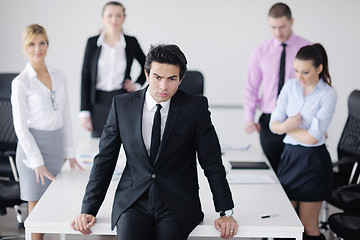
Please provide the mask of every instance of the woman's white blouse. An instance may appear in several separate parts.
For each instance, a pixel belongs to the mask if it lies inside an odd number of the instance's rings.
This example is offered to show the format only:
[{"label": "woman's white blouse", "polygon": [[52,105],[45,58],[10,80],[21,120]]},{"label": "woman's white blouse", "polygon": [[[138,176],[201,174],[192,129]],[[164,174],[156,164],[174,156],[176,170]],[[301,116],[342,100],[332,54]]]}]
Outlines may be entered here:
[{"label": "woman's white blouse", "polygon": [[120,35],[121,41],[117,42],[115,47],[112,47],[105,43],[104,39],[105,31],[99,36],[97,43],[97,47],[102,47],[98,61],[96,88],[97,90],[110,91],[122,88],[125,77],[126,68],[127,64],[126,55],[126,45],[125,38],[123,34]]},{"label": "woman's white blouse", "polygon": [[319,81],[312,92],[305,96],[304,95],[304,89],[298,80],[295,78],[289,80],[285,83],[277,100],[275,109],[272,111],[269,127],[273,121],[283,122],[288,118],[296,115],[300,112],[302,119],[302,123],[299,127],[307,130],[309,134],[318,140],[317,144],[311,145],[296,140],[289,135],[286,135],[283,141],[288,144],[295,145],[300,145],[308,147],[319,146],[325,143],[326,139],[326,133],[334,114],[337,100],[337,95],[336,91],[321,79]]},{"label": "woman's white blouse", "polygon": [[29,130],[31,128],[39,130],[56,130],[62,128],[64,141],[64,158],[71,158],[75,156],[75,151],[73,141],[68,98],[65,77],[60,71],[47,67],[52,83],[52,91],[48,88],[37,78],[37,74],[29,62],[25,68],[12,82],[12,92],[11,99],[15,132],[18,138],[19,143],[23,149],[27,158],[24,162],[29,168],[36,168],[44,164],[43,158],[36,142]]}]

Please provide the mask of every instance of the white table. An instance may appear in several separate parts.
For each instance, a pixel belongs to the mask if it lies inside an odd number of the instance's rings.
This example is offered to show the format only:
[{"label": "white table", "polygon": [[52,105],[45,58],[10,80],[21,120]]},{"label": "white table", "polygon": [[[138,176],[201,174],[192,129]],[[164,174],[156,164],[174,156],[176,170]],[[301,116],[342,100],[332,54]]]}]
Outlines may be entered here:
[{"label": "white table", "polygon": [[[275,183],[271,184],[230,184],[235,205],[234,212],[234,217],[237,221],[239,225],[239,230],[236,237],[278,237],[302,239],[303,227],[272,170],[232,170],[227,167],[228,175],[238,174],[247,175],[270,175],[275,179]],[[90,170],[80,171],[81,170],[70,171],[68,166],[65,165],[62,172],[57,176],[55,181],[51,184],[25,222],[26,236],[26,240],[31,240],[31,233],[81,234],[70,227],[70,223],[75,216],[80,212],[82,199]],[[200,191],[200,195],[203,211],[205,215],[204,221],[194,229],[190,236],[193,237],[219,237],[219,232],[214,228],[213,223],[218,216],[215,212],[209,187],[201,168],[198,168],[199,172]],[[92,228],[92,234],[107,235],[116,235],[116,232],[110,230],[110,216],[114,194],[118,179],[112,180],[109,190],[97,216],[97,222]],[[229,151],[223,157],[225,164],[229,160],[258,160],[264,158],[259,150],[250,149],[249,151]],[[261,215],[271,215],[270,218],[261,219]]]}]

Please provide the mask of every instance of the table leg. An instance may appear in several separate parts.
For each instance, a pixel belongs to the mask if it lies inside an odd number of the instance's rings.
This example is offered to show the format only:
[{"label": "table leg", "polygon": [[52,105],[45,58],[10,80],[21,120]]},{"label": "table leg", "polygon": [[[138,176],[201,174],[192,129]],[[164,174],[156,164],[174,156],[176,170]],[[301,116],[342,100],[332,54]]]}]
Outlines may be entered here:
[{"label": "table leg", "polygon": [[302,240],[303,238],[303,233],[300,233],[296,234],[296,240]]},{"label": "table leg", "polygon": [[32,238],[32,233],[28,227],[26,227],[25,230],[25,240],[31,240]]}]

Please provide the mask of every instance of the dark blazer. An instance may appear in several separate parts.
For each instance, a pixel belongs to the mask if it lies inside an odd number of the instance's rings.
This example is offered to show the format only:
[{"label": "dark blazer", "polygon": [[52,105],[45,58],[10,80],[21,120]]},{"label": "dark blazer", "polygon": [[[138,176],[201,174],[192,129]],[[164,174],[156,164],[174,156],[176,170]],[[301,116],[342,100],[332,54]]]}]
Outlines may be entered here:
[{"label": "dark blazer", "polygon": [[[86,110],[91,110],[91,107],[95,102],[96,85],[97,75],[98,61],[100,56],[101,48],[97,46],[97,42],[100,35],[98,35],[88,39],[84,57],[82,72],[81,95],[81,111]],[[136,82],[142,85],[144,84],[146,79],[144,71],[143,72],[145,61],[145,56],[136,38],[131,36],[124,35],[126,44],[126,49],[125,47],[127,64],[125,74],[125,79],[131,79],[130,74],[133,61],[135,58],[141,66],[141,71],[139,76]]]},{"label": "dark blazer", "polygon": [[115,194],[112,215],[112,227],[113,229],[121,213],[128,208],[148,189],[151,184],[155,184],[164,202],[175,216],[185,233],[189,234],[203,219],[200,202],[197,170],[196,151],[198,155],[198,160],[206,175],[212,192],[216,211],[232,209],[234,205],[222,163],[220,145],[214,128],[211,122],[207,98],[200,96],[191,95],[180,90],[172,97],[166,124],[159,150],[153,168],[143,141],[142,132],[142,116],[146,89],[135,92],[116,96],[113,101],[109,116],[100,140],[99,151],[95,158],[82,206],[82,213],[96,215],[104,198],[115,168],[121,143],[126,151],[127,162]]}]

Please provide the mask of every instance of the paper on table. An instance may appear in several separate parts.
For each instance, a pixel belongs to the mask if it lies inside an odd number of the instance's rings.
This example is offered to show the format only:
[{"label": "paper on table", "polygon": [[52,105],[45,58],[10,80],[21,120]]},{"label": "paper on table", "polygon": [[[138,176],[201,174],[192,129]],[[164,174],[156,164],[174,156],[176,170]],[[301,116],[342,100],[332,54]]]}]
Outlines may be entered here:
[{"label": "paper on table", "polygon": [[269,175],[227,175],[227,179],[230,185],[231,184],[237,184],[262,183],[267,183],[272,184],[270,183],[275,183],[275,181],[273,177]]},{"label": "paper on table", "polygon": [[[91,168],[93,164],[93,160],[96,154],[94,153],[86,153],[82,152],[84,153],[79,153],[77,157],[78,162],[84,167],[87,168]],[[115,180],[121,177],[123,169],[124,169],[124,156],[121,154],[119,154],[119,156],[113,175],[113,179],[115,179]]]},{"label": "paper on table", "polygon": [[79,162],[84,165],[92,165],[93,163],[93,159],[95,155],[94,153],[83,153],[85,152],[78,154],[77,158],[78,162]]}]

